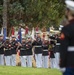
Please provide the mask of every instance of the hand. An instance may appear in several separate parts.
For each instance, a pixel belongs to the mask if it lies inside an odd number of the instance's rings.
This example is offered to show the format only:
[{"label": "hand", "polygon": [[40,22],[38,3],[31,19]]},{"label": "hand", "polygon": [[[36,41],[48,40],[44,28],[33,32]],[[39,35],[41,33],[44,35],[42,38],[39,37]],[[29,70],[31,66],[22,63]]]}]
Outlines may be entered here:
[{"label": "hand", "polygon": [[8,46],[11,47],[11,45]]},{"label": "hand", "polygon": [[35,42],[36,40],[37,39],[33,39],[32,42]]},{"label": "hand", "polygon": [[28,47],[28,45],[25,46]]},{"label": "hand", "polygon": [[33,40],[36,41],[36,39]]},{"label": "hand", "polygon": [[64,68],[60,68],[60,70],[63,74],[66,70],[65,66]]},{"label": "hand", "polygon": [[18,46],[17,42],[15,45]]},{"label": "hand", "polygon": [[13,49],[13,47],[10,48]]}]

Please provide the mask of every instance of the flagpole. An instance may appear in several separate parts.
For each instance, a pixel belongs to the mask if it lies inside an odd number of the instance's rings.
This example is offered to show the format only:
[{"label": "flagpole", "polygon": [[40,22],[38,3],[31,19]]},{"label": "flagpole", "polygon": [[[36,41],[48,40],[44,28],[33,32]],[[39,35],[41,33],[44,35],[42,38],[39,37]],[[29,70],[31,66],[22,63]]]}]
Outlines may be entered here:
[{"label": "flagpole", "polygon": [[18,35],[18,42],[20,42],[21,44],[22,38],[21,27],[22,26],[19,26]]}]

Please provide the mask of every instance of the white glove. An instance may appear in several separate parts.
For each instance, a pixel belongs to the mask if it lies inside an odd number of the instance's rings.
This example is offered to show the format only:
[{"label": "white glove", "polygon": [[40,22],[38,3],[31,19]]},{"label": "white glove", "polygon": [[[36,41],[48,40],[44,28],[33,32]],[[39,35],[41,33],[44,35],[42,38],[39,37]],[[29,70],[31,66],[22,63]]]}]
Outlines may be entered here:
[{"label": "white glove", "polygon": [[66,68],[60,68],[60,70],[63,74],[66,70]]}]

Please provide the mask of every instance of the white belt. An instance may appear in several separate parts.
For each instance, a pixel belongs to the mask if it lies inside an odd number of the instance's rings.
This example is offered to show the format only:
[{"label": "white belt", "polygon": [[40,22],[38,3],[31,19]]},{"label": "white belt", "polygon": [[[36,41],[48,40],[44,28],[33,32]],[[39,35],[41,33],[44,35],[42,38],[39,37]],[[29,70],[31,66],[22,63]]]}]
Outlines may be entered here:
[{"label": "white belt", "polygon": [[28,48],[27,48],[25,49],[30,49]]},{"label": "white belt", "polygon": [[60,43],[56,43],[56,45],[60,45]]},{"label": "white belt", "polygon": [[47,50],[42,50],[45,51],[49,51]]},{"label": "white belt", "polygon": [[68,47],[68,51],[71,52],[73,52],[74,50],[74,46],[72,47]]},{"label": "white belt", "polygon": [[10,49],[5,49],[5,51],[9,50]]},{"label": "white belt", "polygon": [[19,49],[22,50],[26,50],[23,48]]},{"label": "white belt", "polygon": [[34,46],[37,47],[43,47],[41,46]]},{"label": "white belt", "polygon": [[20,50],[24,50],[26,49],[22,49]]}]

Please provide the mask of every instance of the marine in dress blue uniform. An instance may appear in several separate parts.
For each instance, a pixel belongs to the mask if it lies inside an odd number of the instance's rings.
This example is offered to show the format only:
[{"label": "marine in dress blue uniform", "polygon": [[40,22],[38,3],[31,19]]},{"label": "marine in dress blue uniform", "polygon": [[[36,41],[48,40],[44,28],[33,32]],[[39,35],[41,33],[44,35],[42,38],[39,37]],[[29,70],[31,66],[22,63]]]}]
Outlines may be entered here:
[{"label": "marine in dress blue uniform", "polygon": [[13,34],[11,44],[11,54],[12,52],[11,58],[11,62],[12,66],[16,66],[16,58],[17,50],[16,50],[18,46],[18,42],[15,40],[16,38]]},{"label": "marine in dress blue uniform", "polygon": [[32,39],[29,35],[27,38],[26,46],[27,54],[27,67],[32,67]]},{"label": "marine in dress blue uniform", "polygon": [[74,1],[67,0],[69,1],[66,0],[65,2],[67,6],[67,8],[65,14],[68,21],[68,24],[65,26],[63,28],[61,32],[61,40],[60,53],[60,66],[61,70],[63,73],[63,75],[74,75],[74,57],[73,59],[74,55]]},{"label": "marine in dress blue uniform", "polygon": [[4,49],[3,45],[4,43],[3,36],[4,35],[0,34],[0,65],[4,65]]},{"label": "marine in dress blue uniform", "polygon": [[36,38],[33,42],[33,46],[35,47],[34,51],[35,53],[36,65],[37,68],[41,68],[42,66],[42,41],[39,33],[38,31]]},{"label": "marine in dress blue uniform", "polygon": [[26,43],[26,38],[24,37],[22,37],[22,42],[20,48],[20,54],[21,66],[23,67],[27,67],[27,56]]},{"label": "marine in dress blue uniform", "polygon": [[51,36],[50,39],[50,51],[49,49],[50,55],[50,68],[56,68],[55,57],[55,40],[54,42],[55,38],[56,37]]},{"label": "marine in dress blue uniform", "polygon": [[57,33],[55,40],[56,40],[55,51],[55,64],[56,64],[55,68],[58,69],[59,69],[59,65],[60,53],[59,49],[60,45],[60,39]]},{"label": "marine in dress blue uniform", "polygon": [[43,42],[42,47],[43,48],[42,51],[42,60],[43,58],[42,62],[43,68],[48,68],[49,66],[48,65],[49,59],[49,55],[48,51],[49,47],[49,43],[48,38],[45,38]]},{"label": "marine in dress blue uniform", "polygon": [[4,53],[6,66],[11,66],[11,44],[9,38],[10,37],[6,37],[6,40],[4,44]]}]

